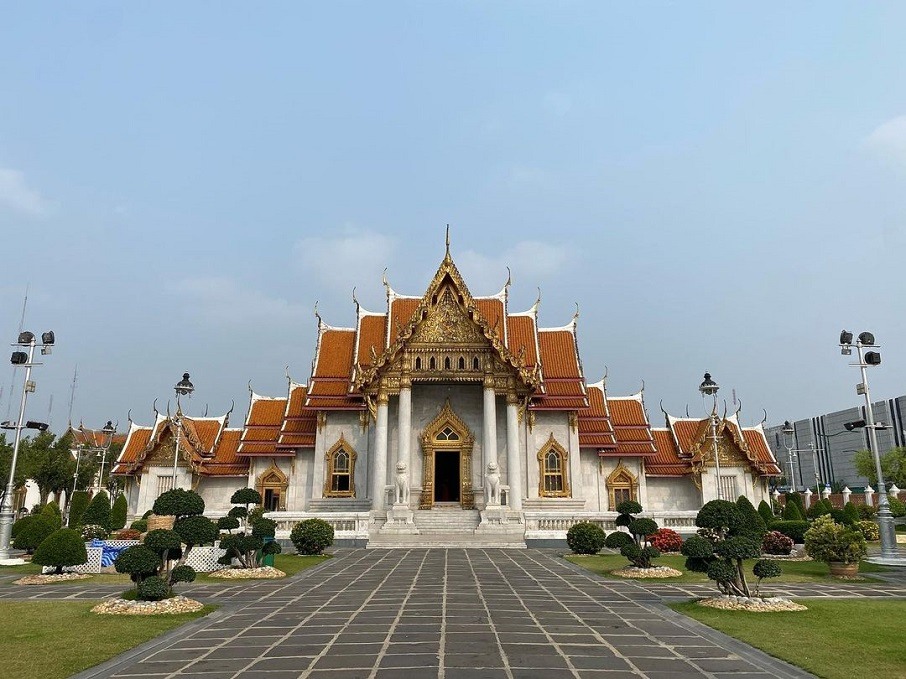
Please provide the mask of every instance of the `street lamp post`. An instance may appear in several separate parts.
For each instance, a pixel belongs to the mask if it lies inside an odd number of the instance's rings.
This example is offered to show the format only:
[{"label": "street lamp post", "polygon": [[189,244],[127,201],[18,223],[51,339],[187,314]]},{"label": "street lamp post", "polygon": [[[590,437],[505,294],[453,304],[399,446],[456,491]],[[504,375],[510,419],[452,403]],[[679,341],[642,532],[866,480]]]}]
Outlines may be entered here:
[{"label": "street lamp post", "polygon": [[700,392],[705,396],[713,396],[713,406],[711,414],[709,418],[710,422],[716,477],[716,497],[718,500],[722,499],[718,436],[717,433],[718,426],[717,403],[717,393],[719,389],[719,385],[712,380],[710,373],[706,372],[704,375],[704,380],[699,387]]},{"label": "street lamp post", "polygon": [[882,471],[876,429],[879,427],[875,424],[866,367],[879,365],[881,361],[880,353],[873,351],[864,351],[865,347],[877,348],[873,334],[869,332],[861,332],[853,345],[853,333],[843,330],[840,335],[841,354],[851,355],[851,347],[855,345],[858,355],[858,363],[852,364],[860,368],[862,382],[856,386],[857,394],[864,396],[867,422],[864,426],[868,429],[876,469],[878,490],[878,518],[882,558],[899,559],[895,530]]},{"label": "street lamp post", "polygon": [[[33,363],[34,351],[38,343],[33,333],[25,331],[19,334],[17,341],[13,346],[21,348],[12,353],[11,362],[15,367],[24,366],[26,370],[17,424],[4,423],[4,428],[15,428],[15,437],[9,477],[0,507],[0,562],[10,560],[10,542],[12,525],[14,517],[12,502],[15,483],[15,472],[20,444],[22,429],[29,428],[46,430],[47,424],[35,422],[24,422],[27,399],[27,394],[35,391],[35,384],[31,379],[31,368],[40,363]],[[49,354],[55,341],[54,333],[49,331],[42,334],[41,343],[42,354]],[[27,348],[27,352],[20,349]]]},{"label": "street lamp post", "polygon": [[796,491],[793,461],[796,456],[794,453],[793,438],[795,431],[793,426],[789,421],[785,421],[782,431],[784,435],[785,446],[787,450],[787,459],[790,475],[788,480],[792,491]]},{"label": "street lamp post", "polygon": [[180,396],[189,395],[194,391],[194,386],[190,380],[190,376],[187,372],[183,374],[183,379],[175,385],[176,399],[177,403],[176,414],[174,418],[174,423],[176,427],[176,432],[172,476],[172,488],[176,489],[177,469],[180,443],[181,441],[182,415],[180,401]]},{"label": "street lamp post", "polygon": [[105,444],[98,450],[96,449],[97,454],[101,455],[101,464],[98,478],[97,491],[98,493],[105,485],[103,482],[103,476],[106,459],[106,456],[112,444],[113,437],[117,430],[109,419],[102,430],[105,435]]}]

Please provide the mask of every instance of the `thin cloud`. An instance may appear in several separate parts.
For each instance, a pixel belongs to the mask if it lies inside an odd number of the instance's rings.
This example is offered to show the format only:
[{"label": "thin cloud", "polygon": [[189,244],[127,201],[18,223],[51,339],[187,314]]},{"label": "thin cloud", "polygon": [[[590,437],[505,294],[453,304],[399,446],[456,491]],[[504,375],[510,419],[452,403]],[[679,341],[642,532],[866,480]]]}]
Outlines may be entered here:
[{"label": "thin cloud", "polygon": [[906,114],[889,120],[877,127],[865,140],[865,146],[881,154],[906,164]]},{"label": "thin cloud", "polygon": [[309,273],[313,273],[320,283],[330,289],[337,289],[351,287],[351,283],[358,284],[380,280],[381,272],[391,261],[396,248],[396,242],[392,237],[373,231],[346,224],[335,235],[306,237],[296,242],[293,248],[294,257],[297,263]]},{"label": "thin cloud", "polygon": [[198,277],[185,279],[171,287],[171,291],[190,301],[193,313],[201,316],[207,321],[221,326],[228,325],[243,325],[251,327],[259,323],[266,323],[270,328],[275,325],[285,326],[298,324],[302,318],[310,317],[312,310],[284,299],[269,297],[263,292],[242,286],[234,280],[226,277]]},{"label": "thin cloud", "polygon": [[488,255],[472,250],[467,250],[455,257],[458,266],[473,293],[481,295],[497,292],[506,280],[508,266],[518,278],[534,283],[561,271],[575,256],[569,246],[530,240],[519,242],[497,255]]},{"label": "thin cloud", "polygon": [[48,207],[46,202],[38,191],[28,186],[23,172],[9,168],[0,168],[0,207],[4,207],[31,217],[39,217],[46,214]]}]

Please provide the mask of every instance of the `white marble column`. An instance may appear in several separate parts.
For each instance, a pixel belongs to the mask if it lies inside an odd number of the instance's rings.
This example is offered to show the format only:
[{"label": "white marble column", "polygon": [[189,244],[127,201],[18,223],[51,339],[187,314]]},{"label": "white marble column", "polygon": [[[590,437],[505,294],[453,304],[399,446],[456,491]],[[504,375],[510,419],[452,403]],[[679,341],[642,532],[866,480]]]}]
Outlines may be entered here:
[{"label": "white marble column", "polygon": [[398,418],[398,436],[399,438],[397,456],[397,463],[402,463],[406,464],[407,470],[411,470],[411,415],[412,411],[411,386],[402,386],[399,395]]},{"label": "white marble column", "polygon": [[483,444],[485,468],[483,472],[485,476],[484,483],[484,490],[485,502],[489,505],[490,491],[487,475],[492,464],[497,468],[498,466],[496,424],[496,394],[493,382],[493,377],[488,377],[485,382],[483,393]]},{"label": "white marble column", "polygon": [[522,505],[522,482],[519,456],[518,425],[518,401],[514,395],[510,395],[507,400],[506,420],[507,424],[507,465],[509,490],[508,507],[514,510],[520,510]]},{"label": "white marble column", "polygon": [[388,421],[388,397],[386,393],[380,392],[377,399],[377,404],[375,447],[374,476],[372,482],[372,509],[378,511],[385,509],[385,490],[387,482]]}]

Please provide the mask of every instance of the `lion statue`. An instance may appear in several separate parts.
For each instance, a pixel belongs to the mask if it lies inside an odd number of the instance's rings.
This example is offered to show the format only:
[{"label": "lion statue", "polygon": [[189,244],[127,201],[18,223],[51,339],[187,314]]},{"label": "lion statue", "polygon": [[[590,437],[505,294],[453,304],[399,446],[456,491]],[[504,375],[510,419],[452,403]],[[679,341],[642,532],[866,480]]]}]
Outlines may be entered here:
[{"label": "lion statue", "polygon": [[396,473],[394,485],[395,499],[395,504],[404,504],[408,505],[409,501],[409,480],[407,470],[407,466],[405,462],[399,462],[396,466]]},{"label": "lion statue", "polygon": [[499,468],[497,462],[490,462],[487,466],[486,485],[487,489],[486,498],[486,505],[500,505],[500,481]]}]

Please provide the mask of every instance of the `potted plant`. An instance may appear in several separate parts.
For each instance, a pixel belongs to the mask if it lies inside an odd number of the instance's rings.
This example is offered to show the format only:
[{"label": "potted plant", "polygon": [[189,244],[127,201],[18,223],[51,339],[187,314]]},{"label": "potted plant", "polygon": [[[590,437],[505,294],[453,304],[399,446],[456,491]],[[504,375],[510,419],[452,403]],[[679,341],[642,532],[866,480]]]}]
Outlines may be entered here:
[{"label": "potted plant", "polygon": [[863,535],[859,531],[837,523],[829,515],[818,517],[804,535],[806,553],[814,559],[828,563],[832,575],[853,577],[858,573],[859,563],[867,553],[866,541]]}]

